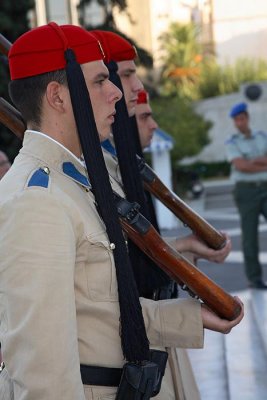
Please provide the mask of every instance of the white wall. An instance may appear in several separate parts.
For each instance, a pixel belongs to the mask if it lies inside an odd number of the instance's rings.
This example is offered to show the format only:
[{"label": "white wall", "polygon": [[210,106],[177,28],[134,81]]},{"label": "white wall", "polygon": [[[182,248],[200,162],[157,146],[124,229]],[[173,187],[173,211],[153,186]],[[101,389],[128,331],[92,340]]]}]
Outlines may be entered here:
[{"label": "white wall", "polygon": [[244,91],[247,85],[242,85],[239,92],[200,101],[195,104],[195,110],[206,119],[212,121],[214,125],[209,132],[211,143],[207,146],[195,157],[185,158],[182,163],[187,164],[198,160],[210,162],[213,161],[221,161],[226,160],[224,142],[235,130],[232,119],[229,116],[229,111],[234,104],[244,101],[248,104],[248,108],[250,115],[250,120],[252,129],[259,129],[267,132],[267,82],[263,83],[259,83],[262,88],[262,95],[257,101],[249,101],[245,96]]},{"label": "white wall", "polygon": [[267,0],[213,0],[213,26],[214,40],[216,44],[216,54],[220,63],[232,62],[241,57],[259,57],[267,59],[266,43],[267,39]]},{"label": "white wall", "polygon": [[[152,167],[154,171],[159,178],[166,186],[168,188],[172,191],[171,167],[171,163],[169,150],[162,150],[164,151],[152,152]],[[155,205],[157,218],[160,229],[172,229],[177,228],[179,222],[172,212],[167,208],[163,204],[161,201],[155,199]]]},{"label": "white wall", "polygon": [[[116,22],[119,29],[137,41],[138,44],[153,54],[155,65],[156,68],[160,63],[160,59],[161,55],[160,50],[160,43],[158,39],[160,35],[168,30],[170,23],[175,21],[184,22],[190,21],[190,7],[183,6],[181,0],[128,0],[128,11],[132,18],[133,23],[130,22],[126,14],[116,13]],[[187,3],[192,3],[192,0],[188,0]]]}]

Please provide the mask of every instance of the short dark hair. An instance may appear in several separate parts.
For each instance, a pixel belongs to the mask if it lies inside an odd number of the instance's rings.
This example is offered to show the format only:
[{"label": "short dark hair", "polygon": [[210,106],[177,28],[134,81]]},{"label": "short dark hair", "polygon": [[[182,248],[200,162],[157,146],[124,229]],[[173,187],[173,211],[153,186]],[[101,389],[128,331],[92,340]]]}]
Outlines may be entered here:
[{"label": "short dark hair", "polygon": [[9,93],[10,97],[14,104],[18,109],[21,113],[23,118],[26,123],[33,122],[37,129],[40,125],[42,116],[42,100],[48,84],[53,81],[55,81],[63,85],[67,85],[67,80],[66,73],[64,69],[59,70],[31,77],[20,79],[14,80],[9,83]]}]

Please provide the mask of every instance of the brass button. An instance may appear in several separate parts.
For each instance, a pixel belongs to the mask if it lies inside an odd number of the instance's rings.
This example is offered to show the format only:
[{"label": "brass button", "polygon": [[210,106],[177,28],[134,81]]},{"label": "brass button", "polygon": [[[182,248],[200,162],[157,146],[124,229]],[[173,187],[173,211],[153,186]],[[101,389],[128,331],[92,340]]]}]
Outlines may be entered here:
[{"label": "brass button", "polygon": [[48,176],[50,173],[50,169],[47,167],[43,167],[42,169]]}]

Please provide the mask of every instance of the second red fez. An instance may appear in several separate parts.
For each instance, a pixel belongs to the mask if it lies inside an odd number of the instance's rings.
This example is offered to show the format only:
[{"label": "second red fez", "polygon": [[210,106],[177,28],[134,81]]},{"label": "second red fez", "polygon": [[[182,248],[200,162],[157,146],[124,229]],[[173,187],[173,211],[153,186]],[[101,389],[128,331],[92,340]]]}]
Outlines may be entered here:
[{"label": "second red fez", "polygon": [[129,60],[133,60],[137,57],[137,53],[135,47],[128,41],[119,35],[110,31],[94,30],[90,32],[100,41],[103,48],[104,52],[106,56],[105,62],[113,61],[117,62]]},{"label": "second red fez", "polygon": [[37,75],[62,69],[66,67],[66,61],[64,55],[65,50],[69,48],[73,50],[75,54],[77,62],[80,64],[104,59],[104,53],[98,40],[92,35],[84,29],[80,27],[72,25],[65,25],[59,26],[52,22],[50,24],[32,29],[21,36],[15,41],[8,54],[11,79],[13,80]]}]

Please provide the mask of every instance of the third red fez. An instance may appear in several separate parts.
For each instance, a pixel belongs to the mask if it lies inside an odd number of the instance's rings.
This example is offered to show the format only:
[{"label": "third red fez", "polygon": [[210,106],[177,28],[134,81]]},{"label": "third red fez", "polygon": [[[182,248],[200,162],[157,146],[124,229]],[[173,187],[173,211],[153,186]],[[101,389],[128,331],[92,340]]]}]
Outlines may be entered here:
[{"label": "third red fez", "polygon": [[140,90],[138,93],[137,104],[147,104],[149,100],[149,95],[147,91],[145,90]]}]

